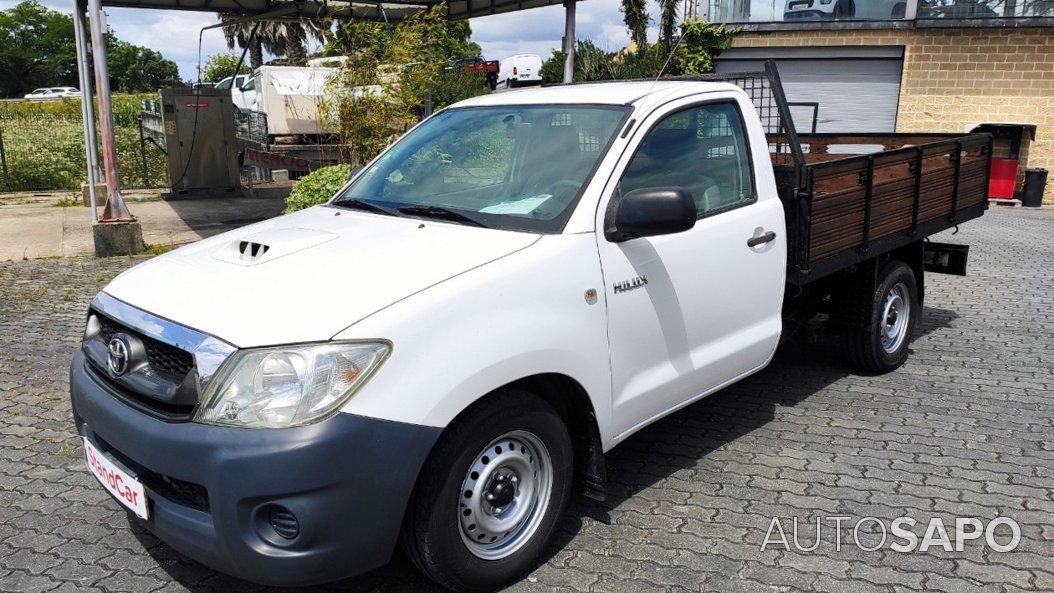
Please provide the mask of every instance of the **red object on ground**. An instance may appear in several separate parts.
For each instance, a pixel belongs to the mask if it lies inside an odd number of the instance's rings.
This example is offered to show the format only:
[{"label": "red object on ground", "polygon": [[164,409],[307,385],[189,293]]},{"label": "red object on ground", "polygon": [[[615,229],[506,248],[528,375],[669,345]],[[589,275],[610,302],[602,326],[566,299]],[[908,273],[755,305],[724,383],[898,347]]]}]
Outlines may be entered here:
[{"label": "red object on ground", "polygon": [[995,158],[991,158],[991,173],[989,191],[989,198],[1010,199],[1014,198],[1014,193],[1016,182],[1016,177],[1019,163],[1017,159]]}]

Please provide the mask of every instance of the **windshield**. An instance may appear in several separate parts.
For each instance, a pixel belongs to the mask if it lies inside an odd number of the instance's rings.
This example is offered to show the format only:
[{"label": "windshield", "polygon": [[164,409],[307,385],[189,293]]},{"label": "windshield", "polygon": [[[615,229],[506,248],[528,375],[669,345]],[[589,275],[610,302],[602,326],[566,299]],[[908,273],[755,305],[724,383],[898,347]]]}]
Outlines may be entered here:
[{"label": "windshield", "polygon": [[629,110],[619,106],[571,105],[541,105],[458,108],[441,112],[404,137],[362,174],[331,204],[337,206],[366,202],[406,215],[441,218],[455,222],[471,222],[493,228],[549,233],[561,232],[581,192]]}]

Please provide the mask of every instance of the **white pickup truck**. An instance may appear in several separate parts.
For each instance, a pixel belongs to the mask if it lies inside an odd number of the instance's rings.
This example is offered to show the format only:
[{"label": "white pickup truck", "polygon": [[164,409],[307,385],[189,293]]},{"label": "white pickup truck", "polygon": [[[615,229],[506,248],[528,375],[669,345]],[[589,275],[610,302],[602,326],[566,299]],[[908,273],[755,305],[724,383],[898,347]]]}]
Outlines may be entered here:
[{"label": "white pickup truck", "polygon": [[497,588],[532,569],[574,491],[602,498],[605,486],[604,454],[648,424],[767,366],[782,338],[817,317],[843,334],[853,362],[870,371],[889,371],[902,363],[922,305],[923,269],[963,273],[965,247],[922,243],[925,236],[983,213],[991,137],[850,137],[848,143],[905,146],[859,156],[828,153],[838,138],[796,136],[774,71],[687,80],[545,87],[470,99],[427,118],[356,175],[329,203],[223,234],[143,262],[117,277],[94,298],[71,368],[72,406],[91,470],[131,515],[173,548],[215,569],[265,584],[302,585],[346,577],[385,564],[399,543],[422,572],[451,590],[476,591]]}]

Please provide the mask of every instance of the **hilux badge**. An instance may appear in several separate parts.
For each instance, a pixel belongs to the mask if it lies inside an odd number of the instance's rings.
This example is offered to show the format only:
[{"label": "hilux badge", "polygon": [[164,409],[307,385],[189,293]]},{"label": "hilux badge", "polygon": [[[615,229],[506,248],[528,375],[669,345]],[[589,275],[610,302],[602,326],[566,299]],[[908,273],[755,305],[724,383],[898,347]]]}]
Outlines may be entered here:
[{"label": "hilux badge", "polygon": [[108,365],[109,369],[114,376],[118,376],[122,375],[127,371],[129,364],[129,348],[127,343],[122,337],[113,337],[108,344]]},{"label": "hilux badge", "polygon": [[647,277],[642,275],[632,279],[614,283],[613,287],[616,294],[633,290],[646,286],[648,283]]}]

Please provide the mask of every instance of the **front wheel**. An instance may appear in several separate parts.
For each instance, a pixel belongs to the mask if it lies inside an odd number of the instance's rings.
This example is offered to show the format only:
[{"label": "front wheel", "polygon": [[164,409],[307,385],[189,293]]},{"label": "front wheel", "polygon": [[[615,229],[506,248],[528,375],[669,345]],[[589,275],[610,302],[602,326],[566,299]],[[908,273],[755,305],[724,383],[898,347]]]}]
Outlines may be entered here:
[{"label": "front wheel", "polygon": [[855,308],[858,318],[843,334],[845,350],[853,363],[864,370],[874,372],[889,372],[901,366],[907,358],[911,335],[920,313],[920,306],[917,296],[917,285],[913,270],[902,262],[894,261],[887,264],[880,272],[875,290],[869,295],[859,295],[864,298]]},{"label": "front wheel", "polygon": [[488,591],[514,580],[530,570],[552,534],[570,496],[572,475],[572,453],[569,434],[560,416],[548,403],[527,391],[511,390],[491,395],[448,427],[423,469],[404,521],[402,542],[408,556],[422,572],[441,585],[457,591]]}]

